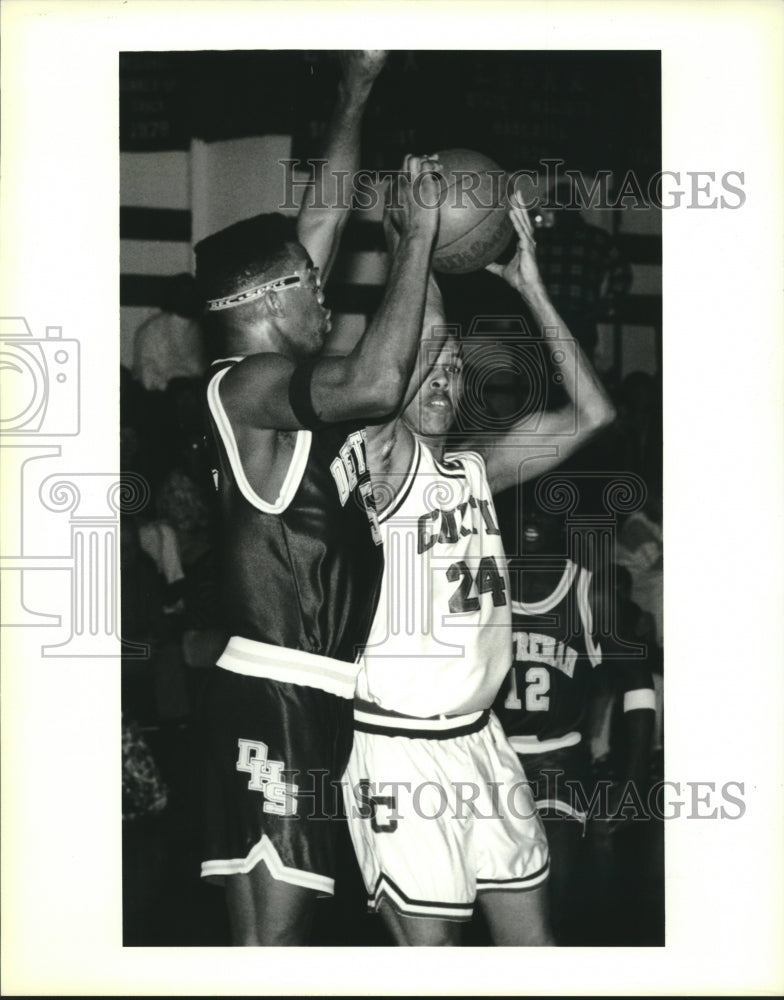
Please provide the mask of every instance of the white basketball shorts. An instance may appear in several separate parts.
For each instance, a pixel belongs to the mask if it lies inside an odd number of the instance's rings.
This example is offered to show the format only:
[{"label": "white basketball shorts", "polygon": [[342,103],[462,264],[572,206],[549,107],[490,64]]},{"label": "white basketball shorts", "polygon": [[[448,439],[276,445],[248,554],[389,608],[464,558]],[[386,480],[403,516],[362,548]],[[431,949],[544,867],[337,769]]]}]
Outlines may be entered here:
[{"label": "white basketball shorts", "polygon": [[541,885],[548,876],[549,860],[546,836],[521,764],[493,714],[487,711],[461,717],[422,719],[376,714],[355,708],[355,741],[344,781],[344,791],[349,828],[368,895],[368,909],[377,910],[383,898],[406,916],[430,916],[453,920],[469,920],[478,891],[524,891]]}]

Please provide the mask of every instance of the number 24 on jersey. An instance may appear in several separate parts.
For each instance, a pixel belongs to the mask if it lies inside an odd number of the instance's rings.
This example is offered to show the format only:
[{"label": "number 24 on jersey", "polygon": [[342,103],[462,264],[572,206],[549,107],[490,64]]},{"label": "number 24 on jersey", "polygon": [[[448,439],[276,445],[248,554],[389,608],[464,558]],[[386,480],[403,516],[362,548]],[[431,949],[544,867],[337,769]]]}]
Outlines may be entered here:
[{"label": "number 24 on jersey", "polygon": [[507,604],[505,580],[499,570],[494,556],[485,556],[480,561],[478,569],[475,576],[465,561],[461,560],[450,565],[446,572],[447,580],[459,584],[449,599],[449,609],[452,614],[478,611],[480,607],[481,595],[491,593],[494,607],[499,607]]}]

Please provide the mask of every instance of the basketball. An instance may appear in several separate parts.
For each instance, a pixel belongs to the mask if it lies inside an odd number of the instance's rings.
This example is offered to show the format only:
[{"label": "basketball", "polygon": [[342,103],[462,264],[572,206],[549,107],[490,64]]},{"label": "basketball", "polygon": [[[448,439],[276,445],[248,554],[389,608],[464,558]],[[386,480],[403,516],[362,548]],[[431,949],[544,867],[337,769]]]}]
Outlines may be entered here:
[{"label": "basketball", "polygon": [[441,190],[439,216],[439,232],[432,263],[434,270],[444,273],[460,274],[479,270],[493,261],[508,244],[514,235],[514,229],[507,215],[506,176],[497,163],[480,153],[465,149],[449,149],[436,154],[442,165],[446,188]]}]

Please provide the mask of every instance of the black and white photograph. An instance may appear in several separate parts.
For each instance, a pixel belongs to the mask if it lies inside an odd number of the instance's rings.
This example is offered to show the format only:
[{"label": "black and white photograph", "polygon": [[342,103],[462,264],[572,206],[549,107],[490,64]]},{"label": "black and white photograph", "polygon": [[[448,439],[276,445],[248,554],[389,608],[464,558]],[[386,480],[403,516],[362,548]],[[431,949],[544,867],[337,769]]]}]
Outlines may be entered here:
[{"label": "black and white photograph", "polygon": [[[146,502],[123,519],[123,639],[151,652],[123,659],[124,944],[660,945],[664,944],[661,347],[661,203],[662,173],[659,52],[255,51],[120,53],[121,229],[121,472],[143,483]],[[186,765],[204,755],[202,776]],[[337,719],[317,737],[327,712]]]},{"label": "black and white photograph", "polygon": [[[142,3],[31,3],[5,5],[3,243],[7,251],[0,315],[3,490],[4,991],[12,995],[217,995],[581,993],[769,995],[781,987],[781,734],[772,716],[781,691],[778,574],[760,571],[781,540],[780,303],[781,151],[774,137],[784,17],[765,1],[716,7],[618,3]],[[45,906],[45,962],[33,961],[29,935]],[[50,774],[43,803],[30,774]],[[396,947],[457,948],[404,955]],[[299,955],[240,948],[305,948]],[[733,43],[734,70],[720,56]]]}]

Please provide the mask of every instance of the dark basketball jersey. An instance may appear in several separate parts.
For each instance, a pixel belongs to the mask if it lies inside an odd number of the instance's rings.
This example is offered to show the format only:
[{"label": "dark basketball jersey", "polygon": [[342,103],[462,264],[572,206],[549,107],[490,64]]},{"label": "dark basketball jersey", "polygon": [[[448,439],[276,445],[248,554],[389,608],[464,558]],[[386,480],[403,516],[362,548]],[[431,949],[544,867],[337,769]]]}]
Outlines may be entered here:
[{"label": "dark basketball jersey", "polygon": [[531,604],[512,601],[513,645],[513,665],[496,698],[494,709],[513,745],[521,752],[535,740],[541,741],[565,739],[564,745],[579,742],[579,732],[588,698],[593,668],[601,663],[601,649],[592,639],[593,626],[589,591],[592,573],[567,560],[563,575],[551,596]]},{"label": "dark basketball jersey", "polygon": [[[219,388],[225,374],[240,358],[217,361],[209,371],[207,393],[214,459],[214,475],[221,515],[221,576],[225,623],[233,638],[220,664],[242,672],[245,663],[259,660],[257,643],[296,652],[277,655],[278,662],[290,665],[289,673],[276,673],[273,656],[269,656],[269,669],[251,671],[275,679],[292,681],[303,663],[311,670],[314,655],[353,664],[364,645],[375,612],[383,566],[383,556],[365,450],[364,430],[354,425],[337,424],[315,431],[291,432],[295,440],[291,461],[277,500],[268,503],[255,492],[246,477],[234,432],[221,402]],[[328,679],[328,664],[315,667]]]}]

